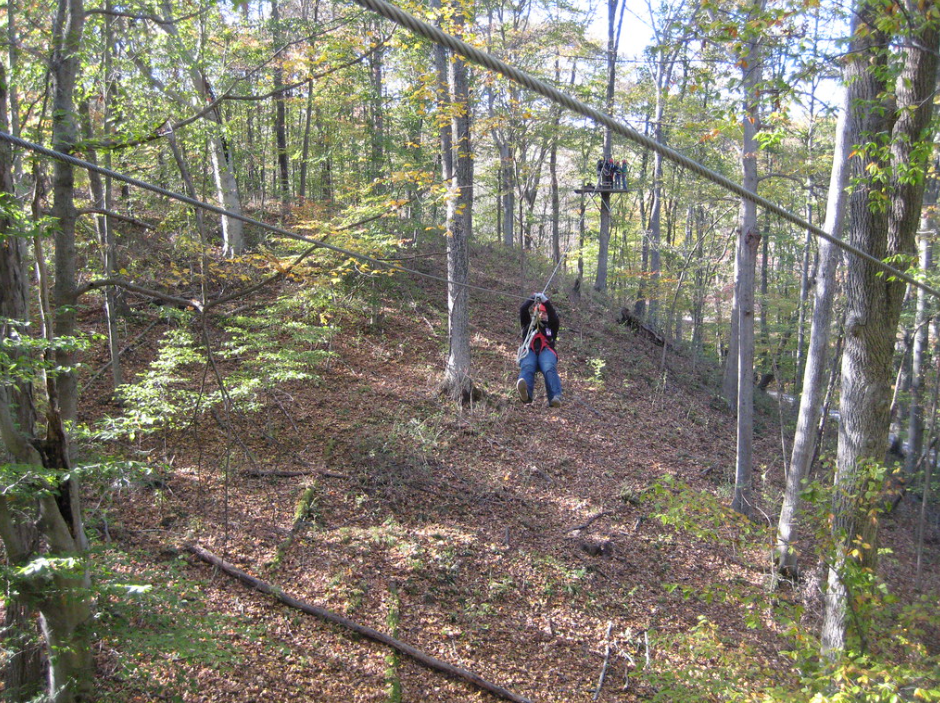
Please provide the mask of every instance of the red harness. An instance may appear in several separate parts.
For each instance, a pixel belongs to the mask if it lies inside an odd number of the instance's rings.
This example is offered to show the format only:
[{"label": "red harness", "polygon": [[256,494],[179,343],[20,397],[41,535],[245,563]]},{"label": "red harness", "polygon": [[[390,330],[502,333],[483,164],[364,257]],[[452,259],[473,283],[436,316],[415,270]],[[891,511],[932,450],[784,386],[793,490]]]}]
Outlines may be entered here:
[{"label": "red harness", "polygon": [[551,347],[549,339],[541,331],[537,331],[533,337],[529,347],[536,353],[540,353],[543,349],[547,348],[548,349],[557,356],[557,352]]}]

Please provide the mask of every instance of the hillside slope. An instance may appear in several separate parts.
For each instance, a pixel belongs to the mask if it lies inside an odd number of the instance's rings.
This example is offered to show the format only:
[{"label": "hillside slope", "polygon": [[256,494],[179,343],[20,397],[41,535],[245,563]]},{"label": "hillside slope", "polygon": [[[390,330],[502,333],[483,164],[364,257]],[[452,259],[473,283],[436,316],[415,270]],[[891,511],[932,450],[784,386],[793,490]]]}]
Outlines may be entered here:
[{"label": "hillside slope", "polygon": [[[513,394],[519,299],[473,291],[471,307],[474,379],[486,392],[485,400],[463,411],[437,397],[447,342],[446,299],[440,281],[398,275],[358,281],[333,297],[323,319],[339,331],[319,348],[333,355],[317,365],[317,381],[284,381],[263,394],[255,412],[227,414],[221,406],[178,428],[126,443],[118,449],[146,451],[150,464],[163,467],[160,481],[121,483],[98,495],[90,522],[100,536],[112,595],[101,602],[106,632],[99,655],[101,689],[107,700],[321,702],[497,700],[470,684],[427,669],[385,647],[283,605],[213,569],[185,550],[194,543],[293,596],[394,636],[419,649],[536,702],[592,701],[606,659],[606,681],[596,701],[729,700],[778,687],[799,688],[786,651],[794,648],[791,625],[815,635],[818,616],[818,581],[771,595],[766,588],[771,524],[782,478],[781,434],[774,415],[760,416],[755,451],[755,494],[769,519],[749,524],[727,510],[734,463],[734,424],[690,360],[670,351],[662,372],[662,349],[616,322],[616,313],[596,304],[568,300],[569,280],[559,280],[553,298],[563,320],[558,350],[566,404],[548,410],[540,385],[532,406],[519,405]],[[479,248],[471,257],[473,284],[498,291],[520,291],[517,260],[508,261],[499,249]],[[890,520],[884,537],[897,553],[886,569],[893,583],[910,583],[910,527]],[[89,391],[88,422],[111,408],[100,377]],[[159,327],[138,345],[133,363],[141,369],[156,353]],[[423,253],[410,264],[440,276],[444,258]],[[537,264],[521,291],[539,290],[551,269]],[[213,372],[193,364],[192,384],[211,383]],[[285,283],[265,295],[298,296],[299,284]],[[149,584],[150,590],[129,598],[125,584]],[[246,361],[218,361],[223,374]],[[930,570],[936,572],[936,545],[931,545]]]}]

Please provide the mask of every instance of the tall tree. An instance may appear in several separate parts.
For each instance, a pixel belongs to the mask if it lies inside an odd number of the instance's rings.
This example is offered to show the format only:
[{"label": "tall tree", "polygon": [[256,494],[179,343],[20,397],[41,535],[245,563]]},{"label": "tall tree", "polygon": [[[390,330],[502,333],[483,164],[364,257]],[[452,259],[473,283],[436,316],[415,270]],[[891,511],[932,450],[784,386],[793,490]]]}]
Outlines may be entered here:
[{"label": "tall tree", "polygon": [[[209,130],[210,155],[217,196],[221,207],[236,215],[241,215],[241,201],[235,176],[234,158],[231,146],[226,139],[221,107],[217,105],[204,114]],[[208,77],[200,67],[199,63],[187,48],[177,27],[177,22],[173,15],[173,7],[168,0],[162,0],[160,5],[163,19],[158,26],[175,40],[177,50],[189,75],[196,98],[187,105],[184,98],[172,91],[164,90],[165,94],[186,107],[194,107],[201,110],[205,106],[215,103],[217,96]],[[222,221],[223,248],[225,256],[236,256],[244,252],[245,242],[242,220],[224,214]],[[146,78],[161,88],[165,88],[151,71],[146,70]]]},{"label": "tall tree", "polygon": [[[808,353],[804,370],[798,418],[786,481],[785,493],[778,521],[776,555],[778,573],[795,578],[798,574],[798,555],[794,547],[797,535],[799,509],[803,478],[807,475],[815,453],[816,430],[822,406],[823,384],[827,364],[836,269],[840,258],[840,250],[826,239],[819,243],[819,267],[817,273]],[[848,182],[848,154],[851,147],[850,136],[852,132],[850,95],[843,91],[843,104],[837,127],[824,228],[827,233],[835,237],[841,237],[846,201],[846,186]]]},{"label": "tall tree", "polygon": [[[679,0],[672,6],[664,4],[658,13],[654,12],[651,2],[646,2],[654,33],[655,45],[650,49],[651,56],[654,96],[654,111],[652,121],[652,138],[659,143],[664,143],[665,135],[664,127],[666,103],[677,60],[694,26],[693,21],[679,21],[681,16],[696,15],[698,3]],[[660,251],[661,245],[661,221],[663,192],[664,158],[660,152],[654,152],[653,157],[652,201],[649,219],[649,253],[648,266],[650,299],[646,309],[647,321],[654,327],[658,326],[659,284],[661,273]]]},{"label": "tall tree", "polygon": [[[761,237],[758,228],[756,203],[743,198],[741,202],[735,265],[735,304],[738,330],[737,359],[729,358],[729,366],[736,364],[737,376],[737,444],[735,489],[732,508],[746,515],[751,515],[753,423],[754,304],[755,273],[758,248]],[[756,155],[758,147],[756,136],[759,125],[759,89],[762,63],[761,48],[762,35],[753,31],[746,31],[740,62],[742,77],[743,105],[741,166],[743,187],[756,193],[758,180]],[[749,26],[752,20],[762,14],[766,4],[765,0],[755,0],[749,7],[744,26]]]},{"label": "tall tree", "polygon": [[[851,175],[856,184],[849,200],[850,219],[849,242],[877,259],[911,257],[922,202],[929,145],[927,129],[932,113],[940,40],[938,22],[924,5],[905,1],[901,20],[910,25],[890,25],[895,15],[882,13],[883,3],[861,0],[856,4],[847,72],[852,103],[854,157],[851,161]],[[823,654],[832,659],[845,648],[848,591],[846,584],[854,551],[860,552],[862,563],[873,564],[877,546],[877,507],[858,500],[858,494],[869,468],[882,462],[887,448],[891,398],[892,358],[905,283],[887,277],[869,261],[853,256],[846,263],[846,340],[842,358],[840,422],[832,511],[832,531],[835,553],[830,561],[821,644]],[[890,40],[894,32],[905,37],[899,59],[901,68],[894,87],[895,104],[890,83]]]},{"label": "tall tree", "polygon": [[[461,57],[449,54],[437,44],[435,50],[438,73],[438,97],[443,173],[444,179],[448,186],[446,234],[447,244],[449,352],[447,357],[441,390],[443,394],[463,402],[470,400],[474,391],[470,365],[469,313],[469,241],[472,231],[473,182],[473,162],[471,148],[471,121],[469,71],[466,63]],[[466,21],[463,7],[457,2],[444,9],[450,13],[453,30],[456,35],[461,35]]]},{"label": "tall tree", "polygon": [[[912,371],[911,376],[911,395],[909,413],[907,451],[905,462],[905,469],[908,481],[912,479],[923,458],[924,428],[924,413],[923,409],[925,372],[929,364],[929,325],[934,307],[930,304],[926,291],[918,288],[911,354]],[[925,190],[925,200],[921,218],[921,225],[918,240],[919,269],[922,275],[927,275],[933,267],[933,247],[937,204],[940,181],[937,177],[935,161],[928,185]]]},{"label": "tall tree", "polygon": [[276,54],[272,71],[273,79],[275,113],[274,120],[275,151],[277,163],[277,180],[279,188],[280,215],[283,222],[289,211],[290,195],[289,162],[287,144],[287,126],[283,58],[281,54],[282,32],[279,0],[271,0],[271,14],[270,18],[273,42]]},{"label": "tall tree", "polygon": [[[613,113],[616,72],[616,62],[623,16],[622,10],[619,24],[617,20],[617,10],[621,0],[608,0],[608,25],[607,74],[605,108],[609,115]],[[594,289],[599,292],[605,291],[607,287],[611,218],[611,192],[602,192],[598,244],[598,253]],[[611,157],[613,143],[612,132],[608,126],[605,130],[603,156],[605,160]]]},{"label": "tall tree", "polygon": [[[4,469],[45,476],[50,486],[37,494],[20,495],[14,487],[21,477],[4,474],[0,502],[0,534],[9,563],[21,570],[20,591],[37,608],[48,660],[47,700],[62,703],[90,699],[92,674],[90,581],[86,561],[87,547],[78,481],[72,472],[66,421],[75,419],[76,387],[67,344],[52,344],[56,336],[65,343],[75,331],[75,234],[74,175],[70,164],[56,161],[53,212],[56,216],[54,310],[45,310],[45,317],[53,322],[44,329],[48,342],[47,357],[59,346],[55,359],[59,373],[46,379],[45,437],[39,437],[38,412],[20,381],[4,379],[0,392],[0,438],[13,463]],[[78,121],[73,96],[80,65],[80,51],[85,12],[81,0],[59,0],[52,28],[53,143],[58,151],[69,153],[76,142]],[[4,337],[10,339],[25,326],[28,278],[21,244],[16,244],[17,233],[9,231],[9,216],[0,220],[0,260],[0,310],[14,312],[12,325],[4,321]],[[0,149],[0,179],[5,196],[10,192],[9,173],[13,166],[9,148]]]},{"label": "tall tree", "polygon": [[[13,202],[15,161],[10,144],[4,141],[0,146],[0,340],[11,350],[18,339],[25,334],[29,317],[28,299],[27,237],[15,230]],[[3,677],[4,689],[12,701],[32,700],[43,689],[41,652],[35,644],[37,629],[35,624],[36,614],[27,593],[11,592],[5,602],[4,636],[10,643],[11,654],[6,663]],[[18,428],[34,428],[36,421],[31,383],[9,383],[4,379],[0,384],[0,413],[8,413],[8,417],[0,418],[0,437],[3,441],[0,457],[5,462],[15,460],[16,434],[8,430],[4,433],[1,427],[7,422]],[[3,519],[9,511],[6,505],[0,505],[0,523],[5,523],[9,534],[4,543],[8,565],[20,566],[15,557],[25,552],[25,545],[37,542],[38,530],[26,520]],[[0,61],[0,129],[8,130],[5,68]],[[26,354],[10,351],[9,355],[18,361]]]}]

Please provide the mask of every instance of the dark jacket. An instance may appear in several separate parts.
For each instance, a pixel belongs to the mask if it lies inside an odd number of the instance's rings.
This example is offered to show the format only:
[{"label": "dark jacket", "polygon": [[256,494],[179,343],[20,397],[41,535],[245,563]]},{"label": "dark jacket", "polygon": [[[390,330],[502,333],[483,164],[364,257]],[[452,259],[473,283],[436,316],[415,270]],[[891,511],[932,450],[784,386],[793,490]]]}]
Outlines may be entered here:
[{"label": "dark jacket", "polygon": [[[537,353],[545,343],[554,351],[559,329],[559,318],[555,309],[550,301],[546,300],[545,303],[548,321],[544,324],[539,320],[537,324],[538,330],[532,342],[532,347]],[[529,298],[520,309],[520,322],[522,338],[526,338],[532,319],[529,309],[535,302],[534,298]]]}]

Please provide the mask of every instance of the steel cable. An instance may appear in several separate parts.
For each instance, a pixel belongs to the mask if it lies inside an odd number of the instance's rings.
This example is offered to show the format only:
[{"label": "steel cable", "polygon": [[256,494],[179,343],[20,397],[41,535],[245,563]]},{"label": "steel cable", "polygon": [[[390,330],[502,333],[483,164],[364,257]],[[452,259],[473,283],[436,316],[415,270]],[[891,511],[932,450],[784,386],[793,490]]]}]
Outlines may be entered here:
[{"label": "steel cable", "polygon": [[77,158],[71,155],[56,151],[0,131],[0,139],[51,158],[66,162],[78,167],[105,175],[129,184],[219,215],[226,216],[264,229],[288,238],[313,245],[369,263],[379,268],[407,273],[446,283],[452,283],[468,289],[525,300],[526,296],[454,281],[448,278],[426,273],[381,260],[296,233],[291,231],[190,197]]},{"label": "steel cable", "polygon": [[431,41],[442,45],[476,64],[501,75],[561,105],[610,129],[614,132],[652,151],[734,193],[755,203],[761,207],[833,244],[841,249],[865,260],[898,279],[940,298],[940,291],[889,265],[868,253],[808,222],[773,202],[746,189],[733,181],[686,156],[638,132],[603,112],[591,107],[527,73],[461,40],[383,0],[352,0],[358,5],[370,10]]}]

